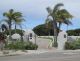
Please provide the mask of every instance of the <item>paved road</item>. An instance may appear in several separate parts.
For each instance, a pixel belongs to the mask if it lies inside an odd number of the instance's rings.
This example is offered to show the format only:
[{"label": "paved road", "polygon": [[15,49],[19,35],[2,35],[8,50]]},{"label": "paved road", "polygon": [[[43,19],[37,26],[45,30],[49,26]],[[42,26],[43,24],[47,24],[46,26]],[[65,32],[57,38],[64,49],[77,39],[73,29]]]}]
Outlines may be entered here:
[{"label": "paved road", "polygon": [[0,57],[0,61],[80,61],[80,52],[72,52],[74,53],[70,52],[46,52],[48,53],[35,54],[26,55],[14,56]]}]

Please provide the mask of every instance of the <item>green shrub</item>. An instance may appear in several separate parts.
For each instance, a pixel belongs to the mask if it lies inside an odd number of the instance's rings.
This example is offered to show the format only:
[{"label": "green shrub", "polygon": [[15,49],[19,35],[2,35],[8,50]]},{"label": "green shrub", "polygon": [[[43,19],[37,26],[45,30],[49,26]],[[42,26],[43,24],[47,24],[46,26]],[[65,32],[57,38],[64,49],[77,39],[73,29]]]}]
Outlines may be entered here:
[{"label": "green shrub", "polygon": [[80,39],[78,39],[78,40],[74,42],[76,46],[76,49],[80,49]]},{"label": "green shrub", "polygon": [[80,39],[75,40],[77,41],[70,42],[66,42],[65,45],[65,49],[75,50],[76,49],[80,49]]},{"label": "green shrub", "polygon": [[16,42],[8,44],[4,47],[6,48],[12,50],[10,49],[21,50],[34,50],[38,48],[38,45],[34,44],[31,42]]},{"label": "green shrub", "polygon": [[65,49],[75,50],[76,48],[75,49],[75,44],[71,42],[66,42],[65,45]]},{"label": "green shrub", "polygon": [[31,43],[33,42],[29,42],[25,45],[25,49],[30,50],[36,50],[38,47],[38,45]]},{"label": "green shrub", "polygon": [[16,49],[16,50],[20,49],[24,49],[24,43],[20,42],[15,42],[13,43],[7,44],[5,47],[5,48],[10,49]]}]

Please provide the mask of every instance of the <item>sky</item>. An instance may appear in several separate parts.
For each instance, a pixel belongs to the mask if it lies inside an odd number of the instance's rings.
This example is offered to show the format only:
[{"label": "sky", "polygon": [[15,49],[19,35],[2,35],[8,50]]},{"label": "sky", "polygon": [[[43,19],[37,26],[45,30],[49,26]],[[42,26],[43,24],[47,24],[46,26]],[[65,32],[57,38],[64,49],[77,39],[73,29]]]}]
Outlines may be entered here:
[{"label": "sky", "polygon": [[[72,25],[68,26],[68,29],[73,29],[80,28],[80,0],[0,0],[0,20],[4,19],[4,16],[3,18],[2,14],[10,9],[15,9],[13,10],[18,11],[23,13],[23,18],[27,21],[23,22],[22,26],[23,24],[23,29],[26,29],[24,30],[29,29],[33,29],[35,26],[45,23],[45,20],[48,14],[48,12],[46,10],[47,7],[55,8],[53,7],[58,3],[63,3],[64,5],[63,9],[64,8],[67,10],[74,16],[73,19],[69,20],[72,22]],[[67,30],[67,27],[64,23],[61,27],[62,30]]]}]

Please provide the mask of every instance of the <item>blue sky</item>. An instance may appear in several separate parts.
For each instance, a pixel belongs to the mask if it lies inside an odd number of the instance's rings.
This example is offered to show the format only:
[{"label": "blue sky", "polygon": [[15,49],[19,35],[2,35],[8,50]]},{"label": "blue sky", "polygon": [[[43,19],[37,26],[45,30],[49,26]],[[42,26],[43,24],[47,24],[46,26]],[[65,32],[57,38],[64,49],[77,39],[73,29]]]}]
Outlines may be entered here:
[{"label": "blue sky", "polygon": [[[8,11],[10,9],[14,9],[15,11],[19,11],[23,13],[24,19],[26,20],[23,24],[23,26],[24,24],[23,29],[27,30],[25,29],[31,29],[40,24],[43,24],[44,23],[46,18],[48,14],[46,10],[47,7],[49,7],[53,8],[55,4],[59,3],[63,3],[64,5],[63,9],[64,7],[66,9],[75,17],[71,20],[73,24],[73,25],[68,26],[68,29],[71,29],[80,28],[80,0],[0,0],[0,19],[1,19],[5,18],[2,16],[2,13]],[[63,24],[61,28],[63,30],[67,30],[67,26]]]}]

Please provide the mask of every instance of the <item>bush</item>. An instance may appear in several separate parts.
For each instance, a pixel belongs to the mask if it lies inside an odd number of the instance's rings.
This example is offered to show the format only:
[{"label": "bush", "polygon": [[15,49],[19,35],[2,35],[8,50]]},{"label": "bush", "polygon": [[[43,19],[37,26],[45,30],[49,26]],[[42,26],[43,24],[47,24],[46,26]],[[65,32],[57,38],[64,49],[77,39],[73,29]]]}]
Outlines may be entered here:
[{"label": "bush", "polygon": [[0,42],[5,42],[6,37],[4,33],[0,32]]},{"label": "bush", "polygon": [[70,49],[71,50],[80,49],[80,39],[77,40],[72,42],[66,42],[65,45],[65,49],[68,49],[66,50]]},{"label": "bush", "polygon": [[31,43],[33,42],[29,42],[25,45],[25,49],[30,50],[36,50],[38,47],[38,45]]},{"label": "bush", "polygon": [[20,49],[24,49],[24,43],[20,42],[13,42],[9,44],[6,44],[5,48],[10,49],[16,49],[16,50]]},{"label": "bush", "polygon": [[31,42],[16,42],[8,44],[4,47],[6,48],[12,50],[10,49],[21,50],[36,50],[38,47],[38,45],[34,44]]},{"label": "bush", "polygon": [[65,45],[65,49],[66,49],[69,50],[67,49],[71,50],[75,50],[75,44],[70,42],[66,42]]}]

